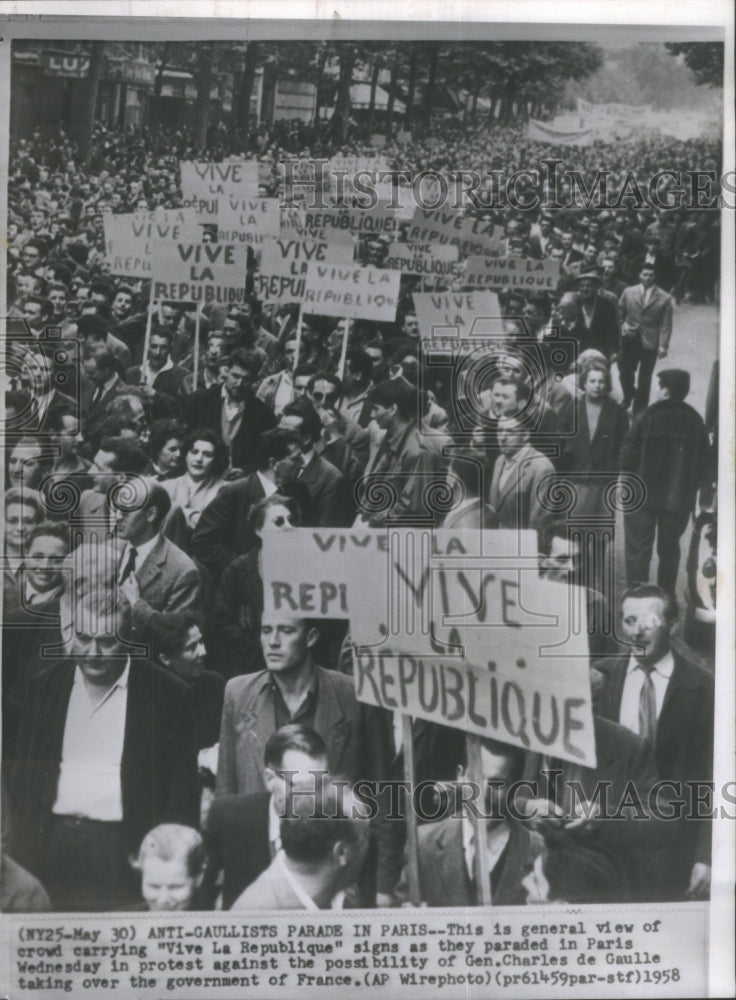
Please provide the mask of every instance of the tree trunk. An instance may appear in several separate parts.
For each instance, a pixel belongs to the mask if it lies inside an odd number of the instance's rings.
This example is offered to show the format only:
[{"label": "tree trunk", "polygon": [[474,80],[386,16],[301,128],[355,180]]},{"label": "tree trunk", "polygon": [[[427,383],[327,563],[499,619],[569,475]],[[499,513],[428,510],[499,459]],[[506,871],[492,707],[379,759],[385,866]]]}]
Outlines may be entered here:
[{"label": "tree trunk", "polygon": [[83,167],[88,167],[91,155],[91,143],[94,126],[99,85],[103,70],[106,46],[105,42],[94,41],[89,43],[90,62],[78,125],[77,139],[78,145],[78,158]]},{"label": "tree trunk", "polygon": [[263,67],[261,107],[261,122],[272,123],[274,118],[276,91],[278,80],[278,76],[276,68],[271,62],[266,62]]},{"label": "tree trunk", "polygon": [[351,102],[350,93],[353,70],[356,59],[356,54],[352,46],[348,46],[340,53],[340,68],[335,110],[333,115],[332,124],[333,137],[340,143],[344,143],[346,139],[349,119],[351,111]]},{"label": "tree trunk", "polygon": [[316,128],[319,128],[320,122],[320,118],[321,100],[320,93],[325,66],[327,58],[327,48],[324,44],[320,50],[318,58],[315,87],[316,86],[313,123]]},{"label": "tree trunk", "polygon": [[166,69],[170,50],[170,43],[164,43],[154,82],[153,96],[157,98],[161,97],[163,82],[163,75]]},{"label": "tree trunk", "polygon": [[376,91],[377,89],[380,66],[378,59],[374,63],[371,78],[371,84],[369,106],[367,128],[367,135],[372,135],[375,112]]},{"label": "tree trunk", "polygon": [[495,96],[491,96],[490,101],[490,105],[487,120],[488,123],[491,124],[495,121],[497,108],[498,108],[498,100]]},{"label": "tree trunk", "polygon": [[428,121],[431,117],[434,103],[436,79],[439,56],[439,44],[433,43],[431,47],[431,52],[428,79],[424,102],[424,115]]},{"label": "tree trunk", "polygon": [[411,123],[416,85],[416,81],[418,58],[418,49],[415,43],[411,48],[410,64],[409,69],[409,77],[407,91],[406,107],[404,128],[408,129]]},{"label": "tree trunk", "polygon": [[244,69],[241,77],[238,98],[238,129],[243,143],[247,144],[250,130],[250,110],[252,94],[260,53],[259,41],[249,41],[247,45]]},{"label": "tree trunk", "polygon": [[197,56],[196,85],[197,91],[194,108],[194,136],[195,146],[200,149],[205,149],[207,145],[207,137],[209,120],[210,98],[212,79],[213,53],[210,44],[198,45]]}]

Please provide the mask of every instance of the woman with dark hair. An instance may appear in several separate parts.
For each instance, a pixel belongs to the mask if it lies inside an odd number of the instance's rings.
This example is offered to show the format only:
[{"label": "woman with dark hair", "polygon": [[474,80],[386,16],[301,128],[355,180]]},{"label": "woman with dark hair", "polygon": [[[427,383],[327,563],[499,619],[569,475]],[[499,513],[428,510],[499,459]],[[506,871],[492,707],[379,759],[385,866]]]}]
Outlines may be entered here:
[{"label": "woman with dark hair", "polygon": [[174,479],[182,473],[182,448],[187,436],[185,428],[174,419],[165,418],[154,422],[151,428],[151,454],[153,466],[153,476],[158,482],[162,482]]},{"label": "woman with dark hair", "polygon": [[217,648],[213,660],[219,670],[229,677],[244,673],[253,673],[265,668],[260,639],[260,629],[263,605],[262,542],[264,532],[275,530],[284,531],[301,525],[301,513],[296,501],[277,493],[252,505],[247,524],[256,536],[259,546],[229,563],[222,575],[213,610],[212,627],[212,642]]},{"label": "woman with dark hair", "polygon": [[228,464],[228,450],[221,438],[208,428],[201,428],[190,433],[183,447],[185,470],[183,475],[162,482],[172,501],[172,507],[179,507],[183,513],[190,532],[194,529],[204,508],[212,501],[226,482],[223,476]]}]

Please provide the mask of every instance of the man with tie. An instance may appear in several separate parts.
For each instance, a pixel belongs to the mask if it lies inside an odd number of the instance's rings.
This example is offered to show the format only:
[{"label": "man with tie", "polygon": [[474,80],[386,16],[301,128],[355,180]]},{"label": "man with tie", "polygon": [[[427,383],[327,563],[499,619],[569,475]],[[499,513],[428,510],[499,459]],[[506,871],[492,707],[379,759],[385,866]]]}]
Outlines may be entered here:
[{"label": "man with tie", "polygon": [[670,835],[661,853],[659,878],[661,899],[708,898],[710,879],[711,826],[701,805],[697,810],[697,787],[712,781],[714,692],[713,675],[689,662],[671,648],[671,636],[678,617],[674,597],[653,584],[634,584],[623,593],[621,612],[621,636],[632,646],[630,657],[599,661],[593,672],[596,713],[628,728],[647,743],[658,779],[667,783],[658,799],[661,811],[673,815],[668,798],[685,803],[676,819],[664,824]]},{"label": "man with tie", "polygon": [[285,406],[278,426],[294,433],[298,436],[300,452],[294,463],[297,479],[309,492],[310,510],[304,513],[303,522],[306,527],[347,527],[351,518],[346,512],[346,480],[338,468],[320,454],[318,450],[322,440],[323,427],[319,415],[309,400],[299,399]]},{"label": "man with tie", "polygon": [[207,819],[206,838],[214,876],[222,868],[222,909],[229,909],[240,894],[271,862],[281,846],[279,823],[285,809],[287,787],[297,787],[301,778],[314,787],[314,774],[326,773],[328,769],[328,753],[324,741],[314,729],[301,724],[287,724],[274,732],[266,742],[264,752],[264,771],[266,790],[249,794],[220,795],[215,797]]},{"label": "man with tie", "polygon": [[641,267],[639,284],[625,288],[619,301],[619,309],[621,321],[621,339],[618,363],[625,410],[633,403],[633,410],[636,415],[647,407],[649,400],[652,375],[657,359],[667,357],[672,330],[672,312],[673,302],[671,296],[654,284],[655,270],[653,264],[645,262]]},{"label": "man with tie", "polygon": [[150,641],[150,626],[155,612],[174,612],[196,606],[201,597],[201,584],[198,570],[192,560],[161,533],[163,523],[171,508],[171,501],[167,491],[159,484],[139,480],[128,484],[127,496],[119,495],[113,513],[117,539],[124,542],[118,566],[118,585],[131,606],[133,634],[142,641]]}]

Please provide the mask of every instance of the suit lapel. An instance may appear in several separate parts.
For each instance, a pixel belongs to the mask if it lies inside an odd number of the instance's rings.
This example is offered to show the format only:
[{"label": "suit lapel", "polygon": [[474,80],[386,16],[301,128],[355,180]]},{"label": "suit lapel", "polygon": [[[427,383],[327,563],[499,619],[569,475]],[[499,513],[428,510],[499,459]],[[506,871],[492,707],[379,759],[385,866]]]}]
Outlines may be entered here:
[{"label": "suit lapel", "polygon": [[345,747],[351,732],[351,721],[346,718],[341,705],[337,697],[328,671],[318,667],[319,688],[315,716],[315,729],[325,740],[328,746],[330,766],[332,770],[339,770]]},{"label": "suit lapel", "polygon": [[161,573],[166,560],[166,548],[164,542],[163,537],[159,536],[153,548],[136,572],[136,574],[141,590],[149,585]]}]

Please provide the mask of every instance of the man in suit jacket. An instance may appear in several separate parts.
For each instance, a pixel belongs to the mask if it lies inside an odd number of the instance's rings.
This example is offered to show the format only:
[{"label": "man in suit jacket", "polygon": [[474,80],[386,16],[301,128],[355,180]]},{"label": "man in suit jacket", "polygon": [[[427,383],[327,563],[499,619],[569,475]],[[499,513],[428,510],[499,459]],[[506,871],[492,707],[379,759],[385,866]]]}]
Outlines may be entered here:
[{"label": "man in suit jacket", "polygon": [[[676,790],[664,789],[677,801],[696,794],[687,783],[710,782],[712,778],[714,691],[712,675],[686,661],[671,649],[671,633],[677,619],[677,608],[673,597],[654,585],[640,584],[628,588],[622,599],[622,634],[632,646],[631,656],[598,662],[593,675],[596,712],[636,732],[647,742],[658,779],[676,783]],[[694,807],[685,806],[680,819],[663,824],[670,829],[667,847],[661,854],[661,899],[708,898],[710,880],[711,823],[706,819],[699,819]],[[669,807],[664,794],[659,799],[661,809],[666,813]]]},{"label": "man in suit jacket", "polygon": [[625,289],[619,303],[621,322],[621,346],[618,362],[621,385],[624,397],[623,404],[626,409],[632,402],[636,414],[648,406],[652,375],[657,359],[667,356],[672,330],[672,312],[673,304],[671,296],[654,284],[654,266],[645,263],[640,270],[640,283]]},{"label": "man in suit jacket", "polygon": [[88,472],[94,483],[93,487],[82,492],[76,509],[71,514],[70,520],[75,538],[79,532],[85,541],[103,541],[111,529],[111,510],[107,495],[112,496],[117,485],[130,478],[138,481],[148,464],[148,457],[131,438],[119,437],[115,438],[104,438],[100,443]]},{"label": "man in suit jacket", "polygon": [[161,534],[162,525],[171,507],[171,501],[167,491],[158,483],[149,483],[138,503],[125,508],[118,505],[113,511],[118,543],[118,583],[132,610],[132,625],[134,636],[144,642],[150,629],[155,612],[174,612],[196,606],[201,597],[201,584],[198,571],[192,560],[180,549]]},{"label": "man in suit jacket", "polygon": [[233,904],[233,911],[285,909],[317,910],[326,909],[341,909],[350,905],[360,906],[362,901],[353,889],[367,855],[369,840],[369,824],[361,813],[360,803],[350,791],[325,780],[315,782],[314,794],[294,795],[287,813],[280,821],[281,847],[270,864]]},{"label": "man in suit jacket", "polygon": [[269,737],[264,750],[265,779],[267,791],[246,795],[220,795],[214,799],[207,819],[206,836],[212,876],[222,869],[222,908],[229,909],[235,900],[269,865],[281,846],[279,822],[285,810],[287,787],[297,787],[303,777],[307,789],[314,787],[315,772],[328,772],[327,749],[322,739],[313,729],[299,724],[291,724],[282,727]]},{"label": "man in suit jacket", "polygon": [[[484,816],[492,905],[525,905],[527,894],[521,882],[532,871],[535,859],[543,849],[542,838],[511,817],[507,808],[506,789],[520,776],[523,765],[523,753],[511,746],[482,738],[478,752],[480,761],[478,770],[465,759],[464,745],[458,767],[458,781],[471,781],[474,792],[479,787],[484,791],[479,808]],[[430,906],[475,906],[481,904],[481,895],[478,891],[477,825],[472,820],[472,810],[460,815],[449,815],[439,821],[421,826],[418,831],[418,864],[421,901]],[[407,899],[409,894],[408,870],[406,866],[395,894],[399,900]]]},{"label": "man in suit jacket", "polygon": [[137,394],[138,390],[124,382],[117,371],[117,363],[111,351],[103,350],[93,354],[86,354],[83,360],[82,405],[83,425],[88,432],[102,421],[107,415],[111,402],[119,396],[129,393]]},{"label": "man in suit jacket", "polygon": [[149,662],[131,657],[130,613],[111,591],[88,581],[68,599],[61,619],[71,623],[69,657],[32,678],[22,715],[13,773],[14,857],[43,881],[57,910],[108,910],[134,907],[139,898],[139,883],[128,863],[146,833],[161,822],[197,823],[197,761],[192,738],[192,706],[187,686]]},{"label": "man in suit jacket", "polygon": [[619,325],[617,305],[600,292],[600,276],[596,270],[585,270],[578,276],[578,297],[580,305],[580,318],[586,334],[581,349],[596,349],[610,359],[619,352]]},{"label": "man in suit jacket", "polygon": [[538,528],[544,514],[541,497],[550,486],[554,475],[554,468],[548,459],[529,445],[529,431],[524,428],[518,417],[506,417],[499,419],[498,438],[501,456],[495,463],[490,488],[489,503],[496,513],[500,528]]},{"label": "man in suit jacket", "polygon": [[167,328],[159,328],[151,332],[147,359],[141,365],[128,368],[125,374],[125,379],[129,384],[142,387],[145,394],[164,393],[176,398],[187,373],[187,369],[173,363],[171,356],[172,334]]},{"label": "man in suit jacket", "polygon": [[295,432],[299,439],[300,454],[295,464],[296,480],[308,489],[310,508],[304,515],[304,524],[308,527],[347,527],[352,521],[351,511],[347,509],[346,484],[345,477],[333,464],[318,453],[317,448],[322,436],[322,426],[319,416],[310,402],[300,398],[284,408],[279,424],[282,428]]},{"label": "man in suit jacket", "polygon": [[215,384],[208,389],[195,392],[186,398],[185,415],[186,423],[192,431],[206,426],[222,437],[229,448],[232,466],[249,473],[255,469],[260,435],[276,425],[276,419],[271,409],[255,396],[255,390],[261,365],[259,357],[252,351],[236,350],[230,357],[224,384]]}]

